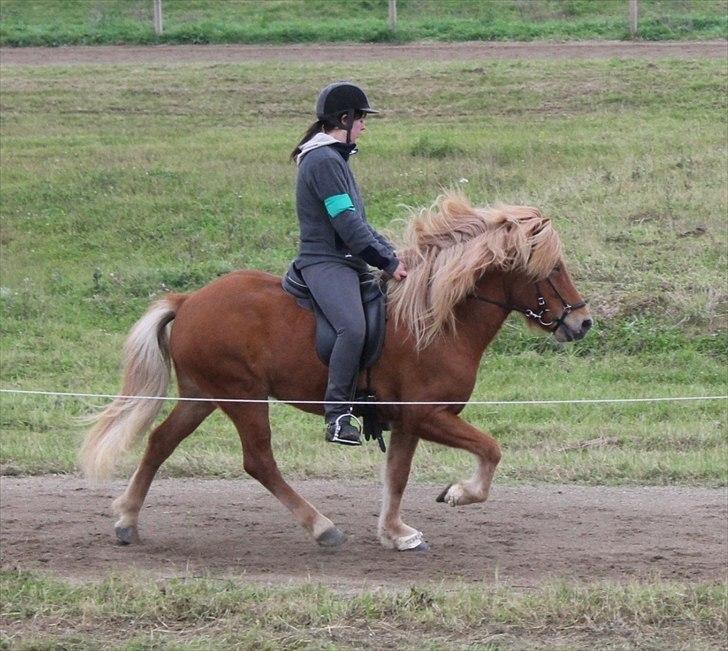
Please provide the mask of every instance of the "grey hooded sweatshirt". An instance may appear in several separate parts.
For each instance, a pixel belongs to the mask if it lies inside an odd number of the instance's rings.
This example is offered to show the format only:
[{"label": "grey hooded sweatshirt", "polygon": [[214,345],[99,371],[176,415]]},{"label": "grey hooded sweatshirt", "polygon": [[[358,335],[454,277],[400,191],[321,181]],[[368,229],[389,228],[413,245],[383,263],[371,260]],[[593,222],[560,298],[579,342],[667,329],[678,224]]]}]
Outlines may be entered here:
[{"label": "grey hooded sweatshirt", "polygon": [[296,190],[296,206],[300,229],[300,248],[295,263],[299,269],[321,262],[339,261],[361,271],[367,270],[367,263],[390,274],[395,271],[399,263],[391,244],[368,224],[361,195],[348,163],[348,156],[355,151],[355,146],[341,143],[325,133],[319,133],[301,146],[301,153],[297,156],[298,172]]}]

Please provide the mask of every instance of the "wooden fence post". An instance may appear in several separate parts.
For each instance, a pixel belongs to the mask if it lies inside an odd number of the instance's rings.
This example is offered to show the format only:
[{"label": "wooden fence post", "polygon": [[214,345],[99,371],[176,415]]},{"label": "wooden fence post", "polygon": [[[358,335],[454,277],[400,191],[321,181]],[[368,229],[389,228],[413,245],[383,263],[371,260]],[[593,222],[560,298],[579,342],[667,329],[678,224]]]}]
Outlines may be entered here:
[{"label": "wooden fence post", "polygon": [[396,0],[389,0],[388,6],[389,10],[389,27],[391,31],[396,31],[397,27],[397,11]]},{"label": "wooden fence post", "polygon": [[162,4],[162,0],[154,0],[154,26],[155,34],[160,35],[163,33],[163,25]]},{"label": "wooden fence post", "polygon": [[630,38],[634,40],[637,36],[638,28],[638,0],[629,0],[629,22]]}]

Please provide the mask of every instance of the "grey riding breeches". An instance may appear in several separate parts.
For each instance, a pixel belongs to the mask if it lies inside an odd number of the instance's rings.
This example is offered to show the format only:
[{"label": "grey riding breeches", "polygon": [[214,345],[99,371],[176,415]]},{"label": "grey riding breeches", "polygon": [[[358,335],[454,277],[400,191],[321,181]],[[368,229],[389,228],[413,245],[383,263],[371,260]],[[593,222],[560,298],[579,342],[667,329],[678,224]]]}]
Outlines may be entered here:
[{"label": "grey riding breeches", "polygon": [[[338,416],[349,411],[355,390],[360,361],[366,337],[366,325],[360,290],[359,273],[349,266],[335,262],[322,262],[299,269],[316,302],[336,332],[336,340],[330,357],[328,382],[325,397],[325,417],[328,423]],[[347,404],[332,404],[336,402],[342,402]]]}]

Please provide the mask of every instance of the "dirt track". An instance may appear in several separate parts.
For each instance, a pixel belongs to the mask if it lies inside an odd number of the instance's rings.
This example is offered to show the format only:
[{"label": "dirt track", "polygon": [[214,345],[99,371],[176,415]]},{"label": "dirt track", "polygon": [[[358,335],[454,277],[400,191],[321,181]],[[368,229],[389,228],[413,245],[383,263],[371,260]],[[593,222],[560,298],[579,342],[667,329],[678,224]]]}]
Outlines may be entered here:
[{"label": "dirt track", "polygon": [[256,581],[283,583],[311,578],[337,586],[372,586],[448,580],[501,582],[522,587],[553,577],[582,580],[645,578],[652,575],[677,580],[725,580],[728,576],[728,494],[725,490],[643,487],[618,488],[561,486],[495,487],[489,503],[455,509],[434,502],[441,486],[414,484],[405,495],[405,520],[423,530],[433,549],[426,553],[384,551],[375,538],[380,489],[376,483],[305,481],[294,485],[347,533],[349,541],[334,552],[317,547],[293,521],[286,510],[255,481],[161,479],[153,485],[140,521],[141,544],[122,548],[114,543],[110,502],[122,489],[120,482],[108,488],[91,490],[79,478],[50,476],[32,478],[1,478],[0,548],[3,568],[45,569],[70,578],[93,578],[135,567],[158,575],[243,574]]},{"label": "dirt track", "polygon": [[358,44],[314,45],[185,45],[143,46],[81,46],[50,48],[35,47],[21,48],[0,48],[0,63],[4,65],[47,65],[149,63],[242,63],[270,61],[307,63],[326,62],[355,62],[401,60],[428,60],[432,61],[510,59],[669,58],[719,58],[728,56],[728,45],[727,41],[665,42],[586,41],[557,43],[531,42],[418,43],[402,45]]}]

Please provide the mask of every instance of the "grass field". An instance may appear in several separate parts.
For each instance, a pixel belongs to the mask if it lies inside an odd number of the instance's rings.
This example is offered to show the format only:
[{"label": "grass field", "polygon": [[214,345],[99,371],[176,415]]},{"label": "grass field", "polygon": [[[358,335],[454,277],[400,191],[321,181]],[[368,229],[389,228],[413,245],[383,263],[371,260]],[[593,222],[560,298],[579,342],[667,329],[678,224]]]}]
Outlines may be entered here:
[{"label": "grass field", "polygon": [[[627,0],[398,0],[398,25],[395,33],[388,28],[388,1],[382,0],[163,0],[165,32],[159,37],[153,32],[152,1],[143,0],[4,0],[0,5],[0,44],[9,46],[130,43],[263,43],[347,41],[358,42],[406,42],[426,39],[450,41],[485,40],[520,40],[625,39],[629,37]],[[640,19],[638,37],[645,40],[725,38],[728,33],[728,3],[724,0],[640,0]]]},{"label": "grass field", "polygon": [[305,585],[274,589],[209,577],[150,581],[145,576],[113,576],[98,584],[77,585],[20,572],[0,573],[0,616],[6,619],[5,643],[19,650],[112,648],[117,649],[301,649],[448,649],[575,649],[579,648],[712,649],[726,635],[725,586],[710,583],[687,586],[662,582],[601,583],[585,586],[554,582],[531,590],[515,590],[496,585],[487,590],[464,585],[414,587],[397,592],[365,591],[347,597],[318,585]]},{"label": "grass field", "polygon": [[[396,233],[406,208],[431,203],[440,187],[463,187],[475,203],[511,202],[537,205],[555,218],[579,287],[590,300],[598,325],[586,340],[565,348],[528,333],[514,316],[485,357],[474,398],[502,400],[711,395],[726,394],[726,278],[725,61],[604,61],[580,63],[534,61],[463,63],[368,64],[360,79],[384,115],[371,121],[354,164],[365,194],[371,221]],[[3,387],[110,393],[118,391],[118,359],[125,334],[156,294],[191,290],[234,268],[256,267],[280,274],[296,251],[297,228],[292,203],[293,168],[285,158],[306,125],[317,87],[350,71],[335,66],[221,65],[4,68],[2,76],[2,337],[0,341]],[[506,453],[497,480],[724,485],[726,480],[725,401],[674,404],[468,407],[465,417],[498,436]],[[2,395],[0,456],[8,473],[73,472],[76,442],[83,429],[75,419],[101,405],[102,401]],[[322,445],[319,420],[274,405],[275,446],[285,472],[298,477],[372,476],[382,456],[372,448],[350,456]],[[177,475],[239,476],[243,472],[237,437],[224,417],[214,416],[170,460],[164,471]],[[416,459],[415,478],[445,480],[471,466],[466,455],[424,445]]]},{"label": "grass field", "polygon": [[[536,204],[555,218],[579,286],[590,299],[598,324],[589,338],[566,349],[531,335],[513,318],[484,359],[475,397],[513,400],[726,394],[726,274],[725,61],[617,61],[531,62],[368,64],[358,76],[384,115],[371,121],[354,164],[375,225],[397,231],[406,206],[428,205],[441,187],[462,186],[476,203],[512,202]],[[297,249],[291,190],[295,171],[285,158],[303,130],[318,87],[351,69],[321,65],[132,65],[2,69],[0,102],[1,168],[1,386],[114,393],[118,388],[118,358],[125,333],[154,296],[169,289],[188,291],[231,269],[250,265],[279,273]],[[6,568],[0,575],[0,649],[283,649],[316,648],[526,649],[721,648],[726,632],[725,584],[652,580],[612,583],[548,583],[531,588],[485,584],[414,585],[391,591],[331,589],[312,583],[268,587],[249,583],[245,576],[169,578],[124,574],[93,581],[70,581]],[[505,454],[495,481],[726,485],[726,402],[621,406],[469,407],[465,417],[499,437]],[[101,401],[1,395],[0,458],[5,473],[72,472],[80,426],[75,420]],[[323,444],[319,420],[274,405],[275,448],[288,477],[375,477],[382,456],[372,447],[346,454]],[[174,475],[235,476],[242,474],[242,460],[233,427],[216,415],[172,457],[165,471]],[[423,445],[415,459],[415,479],[450,480],[471,471],[466,455]]]}]

